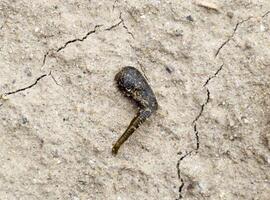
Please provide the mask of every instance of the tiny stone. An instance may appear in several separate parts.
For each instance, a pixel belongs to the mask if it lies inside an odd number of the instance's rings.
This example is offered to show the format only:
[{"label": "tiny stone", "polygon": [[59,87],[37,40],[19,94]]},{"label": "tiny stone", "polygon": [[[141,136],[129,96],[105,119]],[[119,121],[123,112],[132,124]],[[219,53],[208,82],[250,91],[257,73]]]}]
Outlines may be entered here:
[{"label": "tiny stone", "polygon": [[4,100],[8,100],[9,99],[7,95],[3,94],[1,94],[0,97],[0,99]]},{"label": "tiny stone", "polygon": [[63,118],[63,120],[64,122],[69,120],[68,116],[67,118]]},{"label": "tiny stone", "polygon": [[243,122],[243,123],[247,124],[249,121],[246,117],[241,117],[241,118]]},{"label": "tiny stone", "polygon": [[29,68],[27,68],[24,70],[24,74],[25,72],[27,76],[30,77],[32,76],[32,73]]},{"label": "tiny stone", "polygon": [[227,15],[229,18],[233,18],[234,14],[232,12],[228,12]]},{"label": "tiny stone", "polygon": [[189,14],[186,18],[187,20],[193,22],[194,20],[192,16],[190,15]]},{"label": "tiny stone", "polygon": [[166,66],[165,68],[167,72],[171,74],[172,72],[173,74],[174,70],[172,67]]},{"label": "tiny stone", "polygon": [[244,118],[246,119],[243,119],[244,123],[247,124],[249,122],[248,119]]},{"label": "tiny stone", "polygon": [[261,23],[260,28],[261,32],[265,32],[266,31],[266,27],[262,24]]},{"label": "tiny stone", "polygon": [[178,36],[183,36],[183,34],[182,30],[175,30],[175,34],[174,32],[175,36],[180,37]]},{"label": "tiny stone", "polygon": [[215,3],[206,1],[204,0],[197,0],[196,3],[197,5],[206,9],[211,10],[215,10],[213,11],[219,12],[219,8]]},{"label": "tiny stone", "polygon": [[267,159],[267,163],[270,164],[270,157],[268,155]]},{"label": "tiny stone", "polygon": [[29,120],[25,117],[22,117],[22,124],[26,124],[28,121]]},{"label": "tiny stone", "polygon": [[245,45],[245,47],[244,47],[246,50],[251,49],[252,46],[250,42],[246,42]]}]

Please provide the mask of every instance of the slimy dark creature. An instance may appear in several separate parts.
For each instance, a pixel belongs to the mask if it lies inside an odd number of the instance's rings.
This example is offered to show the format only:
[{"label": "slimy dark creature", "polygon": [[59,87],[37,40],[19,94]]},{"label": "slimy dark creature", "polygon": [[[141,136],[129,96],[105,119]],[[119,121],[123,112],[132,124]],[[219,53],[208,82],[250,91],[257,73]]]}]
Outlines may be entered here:
[{"label": "slimy dark creature", "polygon": [[156,97],[153,91],[140,71],[133,67],[128,66],[121,69],[122,70],[115,75],[115,80],[120,91],[124,93],[124,95],[128,97],[134,101],[138,107],[138,111],[135,117],[133,118],[125,132],[123,133],[113,146],[112,150],[112,154],[116,155],[118,151],[121,146],[133,133],[136,129],[158,109],[158,105]]}]

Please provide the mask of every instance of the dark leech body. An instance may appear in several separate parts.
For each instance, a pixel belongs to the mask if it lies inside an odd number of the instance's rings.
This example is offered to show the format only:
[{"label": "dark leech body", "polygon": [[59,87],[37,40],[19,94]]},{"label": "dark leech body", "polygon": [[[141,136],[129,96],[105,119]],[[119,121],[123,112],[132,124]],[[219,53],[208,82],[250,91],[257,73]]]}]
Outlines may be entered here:
[{"label": "dark leech body", "polygon": [[157,101],[153,91],[142,74],[136,68],[127,66],[129,67],[124,67],[121,71],[116,74],[115,79],[117,83],[118,88],[127,96],[134,100],[139,107],[139,111],[130,123],[130,124],[126,130],[113,146],[112,151],[113,154],[117,154],[120,147],[129,137],[146,119],[150,117],[152,113],[156,111],[158,107]]}]

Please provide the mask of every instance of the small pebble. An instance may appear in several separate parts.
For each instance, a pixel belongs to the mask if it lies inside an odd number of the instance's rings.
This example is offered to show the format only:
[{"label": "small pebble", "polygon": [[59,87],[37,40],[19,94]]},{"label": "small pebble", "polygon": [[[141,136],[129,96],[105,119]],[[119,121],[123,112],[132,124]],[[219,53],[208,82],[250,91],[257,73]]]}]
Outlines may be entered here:
[{"label": "small pebble", "polygon": [[234,15],[233,12],[227,12],[227,15],[229,18],[233,18]]},{"label": "small pebble", "polygon": [[174,68],[173,68],[169,66],[165,66],[166,71],[171,74],[172,73],[174,72]]},{"label": "small pebble", "polygon": [[197,5],[206,9],[211,10],[218,12],[219,12],[219,8],[214,2],[203,0],[198,0],[196,1],[196,5]]},{"label": "small pebble", "polygon": [[27,67],[24,71],[24,74],[25,72],[27,76],[30,77],[32,76],[32,73],[30,69],[28,68]]},{"label": "small pebble", "polygon": [[193,22],[194,20],[192,16],[190,15],[189,14],[186,18],[187,20]]},{"label": "small pebble", "polygon": [[266,31],[266,27],[262,24],[261,23],[260,28],[261,32],[265,32]]},{"label": "small pebble", "polygon": [[26,117],[22,117],[22,124],[24,124],[28,123],[28,119]]}]

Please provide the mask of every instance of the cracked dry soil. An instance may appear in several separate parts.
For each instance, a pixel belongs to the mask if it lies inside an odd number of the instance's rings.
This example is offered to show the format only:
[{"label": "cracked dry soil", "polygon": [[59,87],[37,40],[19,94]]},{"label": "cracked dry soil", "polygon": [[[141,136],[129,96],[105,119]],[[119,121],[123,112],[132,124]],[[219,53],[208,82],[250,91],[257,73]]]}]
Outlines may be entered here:
[{"label": "cracked dry soil", "polygon": [[[51,1],[41,0],[0,0],[0,7],[0,160],[0,199],[77,199],[141,200],[219,199],[268,200],[270,195],[270,46],[270,0],[233,0],[219,1],[215,0],[171,1],[152,0],[128,1],[117,0],[113,1],[81,0],[68,1],[60,0]],[[135,66],[143,72],[157,97],[159,105],[159,111],[137,130],[123,146],[116,157],[111,155],[111,146],[123,132],[136,112],[135,106],[118,91],[113,80],[116,73],[124,66]]]}]

